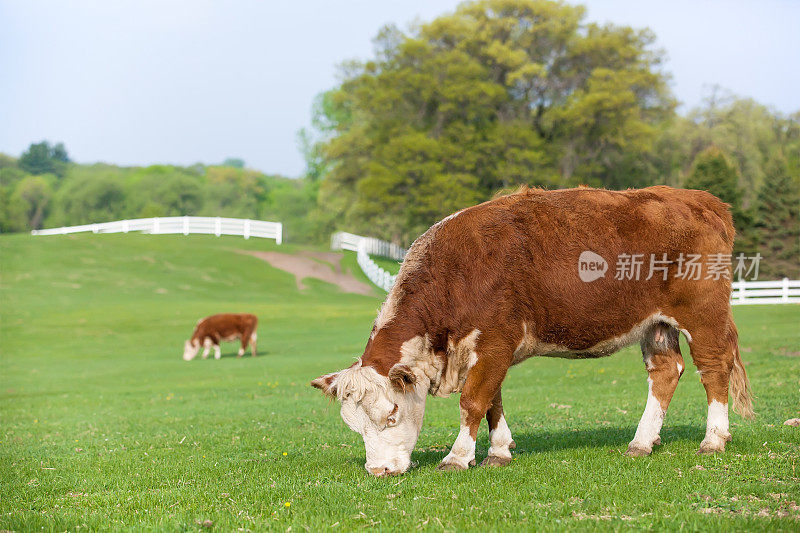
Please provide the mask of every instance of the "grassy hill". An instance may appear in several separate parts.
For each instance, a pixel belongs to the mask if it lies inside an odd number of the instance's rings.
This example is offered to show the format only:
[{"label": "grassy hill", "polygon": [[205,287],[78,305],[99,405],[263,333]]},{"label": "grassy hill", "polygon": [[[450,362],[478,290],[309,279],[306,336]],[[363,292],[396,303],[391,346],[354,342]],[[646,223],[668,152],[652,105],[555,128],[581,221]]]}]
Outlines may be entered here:
[{"label": "grassy hill", "polygon": [[[733,440],[724,456],[695,456],[705,427],[705,396],[695,374],[685,373],[662,431],[663,444],[651,457],[634,460],[622,456],[644,406],[647,384],[640,354],[631,348],[609,359],[592,361],[532,360],[512,370],[504,388],[506,412],[518,447],[510,468],[441,474],[435,468],[458,433],[458,398],[430,399],[415,459],[420,466],[399,478],[373,479],[363,470],[363,442],[341,422],[337,409],[307,384],[315,376],[347,366],[361,351],[381,298],[344,294],[322,281],[305,280],[306,290],[298,292],[293,276],[234,250],[299,250],[265,241],[222,237],[81,234],[55,237],[1,236],[0,254],[0,529],[27,530],[119,529],[220,530],[352,529],[371,525],[387,529],[562,529],[566,527],[702,529],[768,527],[790,529],[798,524],[800,430],[781,425],[788,418],[798,416],[799,307],[787,306],[736,308],[742,349],[757,398],[757,421],[747,423],[732,415]],[[236,344],[223,345],[223,360],[182,361],[182,345],[199,317],[225,310],[259,315],[259,358],[235,358]],[[487,453],[485,425],[479,436],[478,459]],[[361,277],[352,254],[343,263]]]}]

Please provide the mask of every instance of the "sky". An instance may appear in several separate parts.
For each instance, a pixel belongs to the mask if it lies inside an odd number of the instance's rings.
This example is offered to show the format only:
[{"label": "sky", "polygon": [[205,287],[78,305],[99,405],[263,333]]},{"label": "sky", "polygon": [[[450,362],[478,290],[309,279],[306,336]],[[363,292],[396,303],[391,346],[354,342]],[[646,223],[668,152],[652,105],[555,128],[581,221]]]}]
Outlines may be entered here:
[{"label": "sky", "polygon": [[[99,161],[124,165],[218,163],[231,156],[244,159],[248,167],[289,176],[301,176],[304,166],[297,139],[299,129],[310,126],[313,97],[337,84],[337,65],[347,59],[371,57],[373,37],[384,24],[394,23],[403,28],[415,20],[429,20],[456,8],[458,0],[219,0],[118,0],[110,1],[0,0],[0,152],[18,156],[32,141],[64,142],[72,159],[86,164]],[[672,74],[672,90],[685,109],[700,104],[714,84],[788,114],[800,110],[800,0],[583,0],[588,10],[587,20],[652,28],[668,58],[665,69]]]}]

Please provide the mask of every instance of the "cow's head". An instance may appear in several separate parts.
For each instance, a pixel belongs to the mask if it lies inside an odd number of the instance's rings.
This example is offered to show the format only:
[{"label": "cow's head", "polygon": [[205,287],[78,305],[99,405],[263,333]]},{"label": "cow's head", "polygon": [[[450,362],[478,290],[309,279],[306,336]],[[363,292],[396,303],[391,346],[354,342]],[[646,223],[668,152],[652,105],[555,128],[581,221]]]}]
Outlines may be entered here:
[{"label": "cow's head", "polygon": [[191,340],[187,340],[184,345],[184,349],[183,358],[185,361],[189,361],[193,359],[197,354],[200,347],[199,343],[194,344]]},{"label": "cow's head", "polygon": [[372,366],[363,366],[360,361],[354,365],[339,372],[322,376],[312,381],[311,385],[322,390],[325,394],[341,401],[341,417],[351,429],[362,435],[366,450],[365,468],[376,477],[404,473],[411,464],[411,454],[422,426],[427,390],[424,375],[420,379],[407,365],[397,364],[392,367],[387,376],[380,375]]}]

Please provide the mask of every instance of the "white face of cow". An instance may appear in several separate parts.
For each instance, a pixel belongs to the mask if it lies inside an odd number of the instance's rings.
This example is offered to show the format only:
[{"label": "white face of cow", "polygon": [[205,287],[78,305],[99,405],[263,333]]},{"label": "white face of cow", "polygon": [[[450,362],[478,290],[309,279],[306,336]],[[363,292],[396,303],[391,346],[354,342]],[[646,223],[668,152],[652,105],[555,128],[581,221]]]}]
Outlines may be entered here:
[{"label": "white face of cow", "polygon": [[395,475],[405,472],[411,466],[411,453],[416,443],[422,425],[427,389],[406,365],[395,365],[386,377],[381,375],[371,367],[362,367],[360,362],[353,367],[318,378],[312,382],[312,386],[319,388],[325,393],[341,401],[341,415],[346,424],[363,437],[366,450],[365,468],[375,476]]},{"label": "white face of cow", "polygon": [[190,340],[186,340],[184,345],[184,349],[183,358],[185,361],[189,361],[193,359],[197,354],[200,348],[199,343],[196,346],[192,344]]}]

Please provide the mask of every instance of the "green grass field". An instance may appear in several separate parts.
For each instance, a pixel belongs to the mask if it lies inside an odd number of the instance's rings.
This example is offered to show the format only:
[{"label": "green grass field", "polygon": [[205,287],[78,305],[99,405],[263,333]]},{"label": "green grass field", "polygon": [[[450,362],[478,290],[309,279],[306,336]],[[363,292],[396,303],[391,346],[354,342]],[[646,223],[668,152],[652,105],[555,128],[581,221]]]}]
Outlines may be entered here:
[{"label": "green grass field", "polygon": [[[796,531],[800,528],[800,429],[781,425],[785,419],[800,416],[800,306],[736,307],[743,354],[756,396],[757,419],[749,423],[732,414],[733,441],[722,456],[695,456],[705,428],[705,395],[691,364],[679,385],[661,435],[664,443],[649,458],[623,457],[646,400],[646,376],[638,349],[630,348],[608,359],[583,361],[532,359],[512,370],[503,389],[506,415],[518,446],[510,467],[443,473],[435,469],[458,432],[458,397],[430,400],[414,460],[420,465],[399,478],[374,479],[365,472],[363,442],[341,422],[337,408],[307,384],[313,377],[348,366],[361,352],[381,299],[339,293],[335,287],[310,279],[299,293],[293,277],[235,249],[295,250],[256,239],[170,236],[84,234],[58,237],[0,236],[0,380],[0,530],[288,530],[349,530],[373,526],[385,530],[562,530],[567,528],[704,530],[765,529]],[[236,344],[223,344],[223,358],[183,362],[182,345],[199,317],[222,311],[255,312],[260,318],[258,358],[235,358]],[[487,454],[486,426],[479,435],[478,462]],[[346,267],[357,270],[352,254],[345,259]]]},{"label": "green grass field", "polygon": [[372,255],[371,258],[377,265],[385,270],[391,274],[398,274],[400,266],[401,263],[395,260],[385,257]]}]

